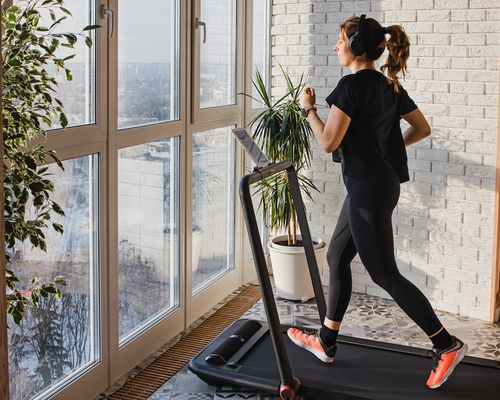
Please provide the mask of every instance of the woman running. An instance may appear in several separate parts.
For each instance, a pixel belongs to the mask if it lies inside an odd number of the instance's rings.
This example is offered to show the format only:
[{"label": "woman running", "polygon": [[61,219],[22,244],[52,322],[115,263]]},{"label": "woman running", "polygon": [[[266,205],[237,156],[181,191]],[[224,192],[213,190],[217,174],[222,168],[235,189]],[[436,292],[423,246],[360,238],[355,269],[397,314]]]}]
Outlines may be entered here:
[{"label": "woman running", "polygon": [[[406,147],[419,141],[430,135],[430,125],[398,80],[398,72],[405,76],[410,45],[407,35],[401,26],[395,25],[384,28],[376,20],[362,16],[349,19],[343,23],[334,49],[342,66],[349,68],[351,74],[343,77],[326,100],[331,108],[325,124],[316,113],[316,96],[313,88],[305,88],[300,97],[302,112],[307,118],[322,149],[333,154],[334,161],[341,161],[343,178],[347,193],[327,254],[330,275],[326,317],[317,335],[312,335],[295,328],[288,329],[288,335],[294,343],[310,351],[324,362],[333,362],[336,349],[336,339],[351,296],[352,282],[350,264],[357,253],[374,282],[387,291],[401,308],[432,340],[434,364],[426,385],[433,390],[444,383],[467,352],[467,345],[449,333],[442,325],[425,295],[398,271],[394,253],[392,214],[400,196],[400,184],[409,180]],[[389,56],[381,69],[386,75],[375,69],[374,61],[380,58],[386,48]],[[402,135],[400,127],[401,117],[410,125]]]}]

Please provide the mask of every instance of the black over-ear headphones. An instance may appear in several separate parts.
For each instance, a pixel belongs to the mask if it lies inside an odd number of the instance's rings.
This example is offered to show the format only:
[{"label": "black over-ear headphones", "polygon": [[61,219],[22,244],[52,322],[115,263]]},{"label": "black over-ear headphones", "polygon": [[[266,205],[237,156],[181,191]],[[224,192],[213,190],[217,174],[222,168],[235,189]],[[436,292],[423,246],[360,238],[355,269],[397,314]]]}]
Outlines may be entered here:
[{"label": "black over-ear headphones", "polygon": [[365,46],[363,40],[363,21],[367,15],[362,14],[359,19],[359,20],[355,34],[349,39],[349,47],[352,53],[356,56],[362,55],[365,51]]}]

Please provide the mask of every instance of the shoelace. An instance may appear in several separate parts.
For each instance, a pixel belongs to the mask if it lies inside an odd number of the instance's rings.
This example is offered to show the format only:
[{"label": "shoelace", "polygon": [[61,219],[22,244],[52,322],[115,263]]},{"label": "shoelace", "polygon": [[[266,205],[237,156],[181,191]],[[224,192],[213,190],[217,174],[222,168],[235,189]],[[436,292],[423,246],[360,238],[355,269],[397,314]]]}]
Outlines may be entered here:
[{"label": "shoelace", "polygon": [[304,329],[302,332],[303,335],[307,337],[305,339],[308,344],[312,345],[315,340],[318,339],[319,339],[319,331],[317,330],[308,329]]},{"label": "shoelace", "polygon": [[431,355],[433,360],[432,371],[435,372],[439,365],[439,361],[441,361],[441,354],[436,351],[437,350],[431,349],[426,352],[424,356],[426,357],[430,357],[428,356]]}]

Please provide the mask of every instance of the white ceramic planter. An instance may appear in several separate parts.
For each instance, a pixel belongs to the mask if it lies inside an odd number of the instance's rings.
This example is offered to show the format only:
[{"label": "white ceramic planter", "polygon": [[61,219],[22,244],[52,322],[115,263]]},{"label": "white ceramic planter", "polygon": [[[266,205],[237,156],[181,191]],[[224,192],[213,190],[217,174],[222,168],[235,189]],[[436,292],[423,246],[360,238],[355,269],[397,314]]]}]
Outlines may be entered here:
[{"label": "white ceramic planter", "polygon": [[[274,280],[277,291],[277,295],[282,298],[292,300],[300,300],[304,302],[314,297],[314,292],[311,280],[304,249],[303,247],[294,247],[279,245],[275,243],[286,239],[286,236],[279,236],[274,238],[268,243],[268,247],[271,259]],[[312,238],[317,244],[313,245],[320,275],[321,277],[321,268],[327,248],[325,243],[319,238]]]}]

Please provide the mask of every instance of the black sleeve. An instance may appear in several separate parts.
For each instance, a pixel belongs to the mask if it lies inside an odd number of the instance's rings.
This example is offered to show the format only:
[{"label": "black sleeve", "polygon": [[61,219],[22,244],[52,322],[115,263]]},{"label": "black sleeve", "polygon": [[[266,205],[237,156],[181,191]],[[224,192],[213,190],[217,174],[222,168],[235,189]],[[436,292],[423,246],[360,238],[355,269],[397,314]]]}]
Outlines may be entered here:
[{"label": "black sleeve", "polygon": [[330,94],[326,99],[326,101],[330,107],[334,105],[340,109],[352,119],[355,115],[355,103],[356,105],[352,81],[348,76],[341,78],[336,87]]},{"label": "black sleeve", "polygon": [[400,115],[404,115],[413,111],[418,108],[414,101],[410,98],[406,90],[405,90],[401,85],[399,89],[400,93]]}]

